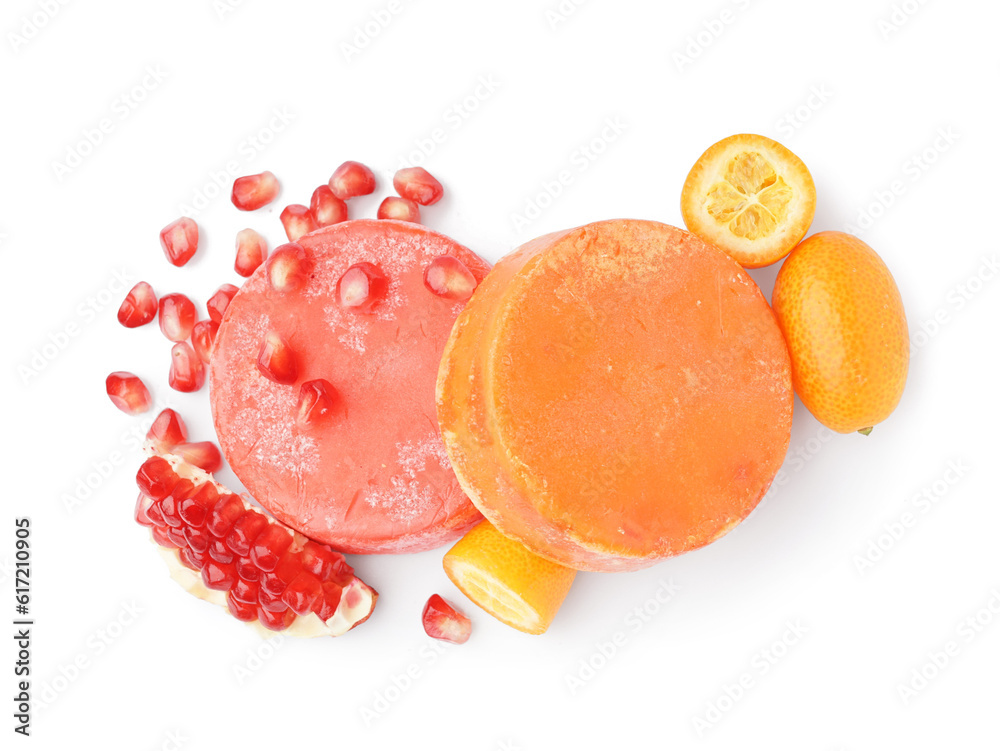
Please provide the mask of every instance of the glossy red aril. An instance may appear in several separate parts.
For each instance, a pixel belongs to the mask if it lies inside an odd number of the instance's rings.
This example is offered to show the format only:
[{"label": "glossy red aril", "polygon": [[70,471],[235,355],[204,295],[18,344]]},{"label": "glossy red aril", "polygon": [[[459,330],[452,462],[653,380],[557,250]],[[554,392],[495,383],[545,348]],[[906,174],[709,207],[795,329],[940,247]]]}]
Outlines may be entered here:
[{"label": "glossy red aril", "polygon": [[229,531],[225,539],[226,546],[236,555],[240,557],[245,557],[249,555],[250,544],[268,525],[267,516],[248,508],[236,521]]},{"label": "glossy red aril", "polygon": [[269,285],[274,290],[281,293],[291,292],[301,287],[309,277],[312,270],[311,260],[306,251],[300,244],[292,242],[284,244],[275,249],[267,261],[266,272]]},{"label": "glossy red aril", "polygon": [[249,553],[250,559],[256,567],[265,572],[270,572],[274,570],[281,557],[292,544],[292,536],[283,527],[273,523],[253,540]]},{"label": "glossy red aril", "polygon": [[328,186],[324,185],[316,188],[311,197],[310,210],[318,227],[323,227],[345,221],[348,217],[348,208],[344,200],[338,198]]},{"label": "glossy red aril", "polygon": [[297,380],[298,374],[296,359],[293,351],[283,337],[272,329],[266,335],[257,359],[257,367],[260,373],[274,382],[285,385],[291,385]]},{"label": "glossy red aril", "polygon": [[257,174],[239,177],[234,181],[231,196],[231,200],[234,206],[243,211],[251,211],[263,207],[275,199],[280,189],[280,184],[274,174],[268,171]]},{"label": "glossy red aril", "polygon": [[168,461],[158,456],[153,456],[146,460],[137,472],[136,482],[142,494],[155,501],[159,501],[168,494],[178,479]]},{"label": "glossy red aril", "polygon": [[219,470],[222,466],[222,458],[221,453],[217,446],[211,441],[189,443],[185,442],[174,446],[170,453],[178,455],[188,463],[198,467],[206,472],[213,473]]},{"label": "glossy red aril", "polygon": [[220,324],[230,302],[239,290],[239,288],[231,284],[222,284],[209,299],[206,305],[209,315],[210,320]]},{"label": "glossy red aril", "polygon": [[153,288],[147,282],[138,282],[129,292],[119,308],[117,316],[120,323],[127,328],[134,328],[147,324],[155,318],[157,313],[157,299]]},{"label": "glossy red aril", "polygon": [[375,190],[376,180],[372,171],[365,165],[355,161],[346,161],[336,169],[328,182],[329,187],[335,196],[343,200],[358,196],[371,194]]},{"label": "glossy red aril", "polygon": [[232,590],[227,595],[227,608],[232,615],[241,621],[250,622],[257,619],[257,607],[256,602],[245,602],[239,601]]},{"label": "glossy red aril", "polygon": [[205,483],[191,495],[180,502],[178,506],[178,514],[185,524],[194,529],[200,529],[205,528],[209,512],[218,500],[218,492],[212,483]]},{"label": "glossy red aril", "polygon": [[190,338],[196,319],[196,310],[192,301],[185,295],[178,293],[172,293],[161,298],[158,305],[159,314],[158,323],[161,331],[168,340],[175,342],[182,342]]},{"label": "glossy red aril", "polygon": [[163,228],[160,233],[160,242],[168,261],[175,266],[184,266],[193,256],[198,249],[199,233],[197,224],[191,219],[187,217],[181,217]]},{"label": "glossy red aril", "polygon": [[168,453],[176,445],[187,441],[188,435],[186,426],[180,415],[172,409],[166,408],[160,412],[152,424],[146,436],[146,440],[152,442],[153,449],[159,453]]},{"label": "glossy red aril", "polygon": [[297,421],[300,426],[305,427],[319,422],[331,414],[335,408],[339,395],[335,388],[326,379],[316,379],[301,383],[297,408]]},{"label": "glossy red aril", "polygon": [[322,599],[318,607],[314,606],[314,611],[320,619],[325,621],[335,614],[340,603],[342,596],[343,588],[332,582],[324,581],[322,585]]},{"label": "glossy red aril", "polygon": [[221,563],[210,558],[201,570],[203,582],[209,589],[229,591],[237,580],[234,563]]},{"label": "glossy red aril", "polygon": [[256,231],[250,228],[246,228],[237,233],[236,242],[236,253],[234,267],[236,273],[244,277],[249,277],[264,261],[267,256],[268,249],[266,240]]},{"label": "glossy red aril", "polygon": [[134,508],[134,518],[137,523],[143,526],[152,527],[156,523],[149,515],[149,510],[153,503],[152,499],[148,498],[144,494],[140,493],[137,498],[136,504]]},{"label": "glossy red aril", "polygon": [[193,494],[195,487],[193,482],[188,479],[179,479],[173,486],[168,494],[159,501],[160,512],[165,522],[172,527],[183,527],[183,522],[179,514],[179,506],[182,501]]},{"label": "glossy red aril", "polygon": [[391,196],[384,199],[377,210],[377,219],[388,219],[420,223],[420,213],[419,208],[416,203],[404,198]]},{"label": "glossy red aril", "polygon": [[197,391],[203,386],[205,379],[205,369],[201,360],[187,342],[178,342],[171,348],[171,363],[168,380],[169,385],[174,389],[181,392],[192,392]]},{"label": "glossy red aril", "polygon": [[439,201],[443,195],[443,185],[422,167],[412,167],[398,170],[393,179],[394,188],[400,196],[421,205],[431,205]]},{"label": "glossy red aril", "polygon": [[293,611],[300,616],[309,612],[317,602],[321,600],[322,594],[322,582],[315,576],[303,570],[289,583],[281,597],[282,601]]},{"label": "glossy red aril", "polygon": [[299,204],[292,204],[285,207],[280,216],[281,222],[285,230],[289,242],[295,242],[305,234],[317,229],[316,221],[309,208]]},{"label": "glossy red aril", "polygon": [[113,404],[120,410],[129,415],[137,415],[145,412],[150,408],[152,401],[149,391],[141,379],[135,374],[125,371],[117,371],[108,375],[106,379],[106,391]]},{"label": "glossy red aril", "polygon": [[457,610],[440,596],[436,594],[430,597],[423,610],[422,621],[425,632],[433,638],[460,644],[465,643],[471,635],[471,623],[468,617]]},{"label": "glossy red aril", "polygon": [[296,618],[296,614],[287,608],[280,612],[273,612],[260,607],[257,611],[257,616],[260,624],[269,629],[275,631],[281,631],[287,629]]},{"label": "glossy red aril", "polygon": [[198,322],[194,325],[191,336],[191,342],[196,353],[203,363],[209,363],[214,352],[215,338],[219,328],[219,324],[209,319]]},{"label": "glossy red aril", "polygon": [[207,518],[206,529],[216,538],[224,538],[234,523],[244,512],[245,506],[238,496],[229,494],[220,496],[219,500],[212,508]]},{"label": "glossy red aril", "polygon": [[354,265],[347,269],[338,281],[336,289],[337,298],[342,307],[365,313],[371,312],[375,305],[384,298],[388,287],[387,278],[379,268],[373,264],[366,262],[362,262]]},{"label": "glossy red aril", "polygon": [[465,264],[460,260],[452,256],[443,255],[434,258],[425,270],[424,283],[428,290],[437,295],[448,299],[459,300],[466,300],[471,297],[477,286],[477,282],[474,276]]}]

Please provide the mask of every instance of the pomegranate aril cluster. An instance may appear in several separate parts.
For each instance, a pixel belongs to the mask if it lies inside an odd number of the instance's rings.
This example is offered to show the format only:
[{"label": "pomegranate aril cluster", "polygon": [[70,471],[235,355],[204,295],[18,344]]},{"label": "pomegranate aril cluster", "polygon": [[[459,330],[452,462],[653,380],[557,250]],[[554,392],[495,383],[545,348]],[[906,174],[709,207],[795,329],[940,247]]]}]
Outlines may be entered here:
[{"label": "pomegranate aril cluster", "polygon": [[199,572],[206,588],[226,592],[227,605],[231,614],[243,621],[258,621],[269,629],[279,631],[291,625],[297,617],[315,613],[323,622],[332,617],[339,607],[342,591],[354,578],[353,570],[341,555],[296,533],[251,507],[236,495],[220,492],[210,480],[200,484],[179,476],[166,458],[154,455],[141,466],[136,479],[140,491],[135,510],[135,521],[148,528],[159,546],[176,550],[180,560],[186,567]]}]

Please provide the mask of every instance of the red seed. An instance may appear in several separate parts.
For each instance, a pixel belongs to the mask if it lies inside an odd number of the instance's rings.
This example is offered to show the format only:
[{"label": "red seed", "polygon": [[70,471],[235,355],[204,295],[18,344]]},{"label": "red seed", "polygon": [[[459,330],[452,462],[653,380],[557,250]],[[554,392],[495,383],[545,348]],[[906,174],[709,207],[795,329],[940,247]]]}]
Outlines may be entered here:
[{"label": "red seed", "polygon": [[198,226],[191,218],[181,217],[163,228],[160,233],[160,242],[168,261],[175,266],[184,266],[193,256],[198,249],[199,233]]},{"label": "red seed", "polygon": [[155,527],[166,528],[167,525],[160,512],[158,501],[152,501],[146,510],[146,515],[152,522]]},{"label": "red seed", "polygon": [[257,608],[257,615],[261,625],[273,631],[281,631],[286,629],[294,621],[296,616],[294,612],[288,610],[278,613],[271,612],[262,608]]},{"label": "red seed", "polygon": [[173,293],[162,297],[159,302],[159,326],[161,331],[168,340],[175,342],[182,342],[190,338],[196,319],[196,309],[191,300],[183,294]]},{"label": "red seed", "polygon": [[335,195],[327,185],[322,185],[315,189],[311,197],[310,210],[317,226],[322,227],[328,226],[348,220],[348,208],[346,203]]},{"label": "red seed", "polygon": [[147,459],[140,467],[136,476],[136,482],[141,492],[148,497],[157,502],[169,494],[174,485],[178,482],[178,478],[168,461],[158,456],[154,456]]},{"label": "red seed", "polygon": [[314,611],[321,620],[325,621],[332,617],[336,612],[340,602],[342,592],[342,588],[338,585],[332,582],[327,582],[322,583],[322,598],[314,607]]},{"label": "red seed", "polygon": [[336,169],[328,182],[328,186],[336,197],[345,200],[358,196],[371,194],[375,190],[376,180],[372,171],[365,165],[355,161],[346,161]]},{"label": "red seed", "polygon": [[126,371],[117,371],[108,375],[106,379],[106,391],[113,404],[124,413],[130,415],[137,415],[145,412],[150,408],[152,401],[149,391],[141,379],[134,374]]},{"label": "red seed", "polygon": [[234,554],[227,548],[222,540],[217,539],[213,539],[210,543],[208,550],[208,555],[217,562],[225,564],[233,562],[235,558]]},{"label": "red seed", "polygon": [[398,197],[391,196],[384,199],[377,210],[377,218],[405,221],[413,223],[420,223],[420,213],[419,208],[416,203],[407,199]]},{"label": "red seed", "polygon": [[268,170],[258,174],[239,177],[233,183],[231,198],[233,205],[238,209],[244,211],[250,211],[258,209],[266,205],[275,199],[280,189],[280,185],[274,174]]},{"label": "red seed", "polygon": [[188,547],[194,552],[207,554],[208,548],[212,539],[204,529],[199,529],[192,527],[184,527],[183,530]]},{"label": "red seed", "polygon": [[262,584],[258,592],[258,602],[262,608],[273,613],[279,613],[288,611],[288,606],[281,599],[280,595],[272,595],[265,590]]},{"label": "red seed", "polygon": [[150,531],[155,542],[162,547],[170,549],[179,547],[167,534],[168,527],[154,526]]},{"label": "red seed", "polygon": [[164,530],[167,537],[179,548],[187,550],[187,542],[183,528],[167,526]]},{"label": "red seed", "polygon": [[354,265],[347,269],[338,281],[336,291],[337,298],[342,306],[360,312],[369,313],[380,300],[384,298],[388,288],[388,281],[382,271],[376,266],[367,262],[362,262]]},{"label": "red seed", "polygon": [[179,528],[183,526],[183,522],[179,514],[179,505],[182,500],[192,495],[194,491],[194,483],[187,479],[180,479],[174,485],[169,494],[160,499],[160,510],[163,517],[167,524],[172,527]]},{"label": "red seed", "polygon": [[426,206],[437,202],[443,197],[443,188],[440,182],[422,167],[403,168],[395,173],[393,180],[393,186],[399,195],[418,204]]},{"label": "red seed", "polygon": [[184,443],[176,445],[171,452],[181,457],[188,463],[198,467],[204,471],[210,473],[217,472],[222,466],[223,460],[218,448],[211,440],[192,443]]},{"label": "red seed", "polygon": [[425,633],[434,638],[460,644],[465,643],[471,635],[471,623],[468,617],[456,610],[453,606],[435,593],[428,600],[423,611],[422,620]]},{"label": "red seed", "polygon": [[339,394],[335,388],[324,379],[317,379],[301,383],[297,407],[297,421],[300,426],[305,427],[320,422],[334,411],[336,405],[339,400]]},{"label": "red seed", "polygon": [[230,592],[233,597],[240,602],[257,605],[260,588],[259,581],[248,581],[243,579],[239,579]]},{"label": "red seed", "polygon": [[119,308],[117,316],[120,323],[127,328],[134,328],[147,324],[155,318],[157,311],[157,299],[153,288],[147,282],[138,282],[129,292]]},{"label": "red seed", "polygon": [[260,349],[257,361],[257,367],[260,373],[274,382],[285,385],[293,384],[297,380],[298,374],[296,359],[293,351],[286,341],[277,332],[272,330],[267,333]]},{"label": "red seed", "polygon": [[266,240],[255,230],[247,228],[237,232],[236,243],[236,254],[234,266],[236,273],[244,277],[249,277],[263,263],[267,256],[268,248]]},{"label": "red seed", "polygon": [[465,264],[454,256],[442,255],[434,258],[424,271],[424,283],[426,288],[436,295],[449,299],[458,300],[466,300],[471,297],[478,284],[474,276]]},{"label": "red seed", "polygon": [[312,270],[312,264],[311,259],[304,248],[299,243],[288,243],[277,247],[267,261],[266,272],[270,287],[281,294],[293,291],[301,287],[309,277]]},{"label": "red seed", "polygon": [[200,529],[206,526],[209,513],[218,501],[219,494],[212,482],[206,482],[196,489],[194,493],[180,503],[178,507],[178,513],[185,524],[191,527]]},{"label": "red seed", "polygon": [[289,241],[294,242],[298,241],[301,237],[317,228],[316,220],[309,208],[299,204],[292,204],[285,207],[279,216]]},{"label": "red seed", "polygon": [[146,440],[152,442],[154,450],[160,453],[168,453],[173,446],[187,441],[188,435],[185,423],[178,413],[171,408],[163,409],[152,424],[146,436]]},{"label": "red seed", "polygon": [[303,547],[301,553],[302,569],[322,580],[326,580],[340,568],[340,563],[344,560],[342,555],[331,550],[327,547],[313,541],[309,541]]},{"label": "red seed", "polygon": [[208,560],[204,553],[198,552],[185,547],[180,547],[178,553],[178,557],[184,565],[196,571],[200,571],[204,566]]},{"label": "red seed", "polygon": [[226,311],[232,299],[240,289],[232,284],[223,284],[216,291],[208,301],[206,305],[210,320],[220,324]]},{"label": "red seed", "polygon": [[279,597],[288,585],[303,569],[302,558],[298,552],[287,551],[281,558],[273,571],[265,573],[262,579],[262,589],[274,597]]},{"label": "red seed", "polygon": [[205,370],[203,364],[190,345],[185,342],[179,342],[171,348],[171,364],[168,381],[169,385],[174,389],[181,392],[192,392],[197,391],[203,386],[205,378]]},{"label": "red seed", "polygon": [[252,509],[247,509],[233,525],[225,539],[226,544],[233,553],[241,557],[248,557],[250,545],[254,540],[268,525],[267,518],[262,514]]},{"label": "red seed", "polygon": [[270,524],[265,530],[254,539],[249,552],[250,559],[257,568],[265,572],[270,572],[274,570],[282,556],[290,546],[292,542],[292,535],[278,524]]},{"label": "red seed", "polygon": [[199,322],[194,325],[191,337],[191,342],[196,353],[203,363],[208,364],[214,351],[215,339],[220,325],[216,322],[208,319]]},{"label": "red seed", "polygon": [[201,571],[204,584],[210,589],[225,591],[230,590],[237,580],[234,564],[224,564],[209,558],[205,563]]},{"label": "red seed", "polygon": [[212,508],[208,515],[206,527],[210,534],[217,538],[224,538],[237,519],[242,516],[245,509],[244,503],[237,495],[227,494],[220,497],[218,501]]},{"label": "red seed", "polygon": [[255,566],[250,558],[246,557],[241,557],[236,559],[235,563],[237,575],[244,581],[259,582],[262,572]]},{"label": "red seed", "polygon": [[322,584],[319,579],[304,570],[293,579],[283,593],[281,598],[293,612],[299,615],[304,615],[311,611],[313,607],[322,596]]},{"label": "red seed", "polygon": [[137,498],[134,513],[134,518],[137,523],[143,526],[150,527],[154,526],[155,522],[148,516],[148,510],[154,502],[153,500],[140,493]]},{"label": "red seed", "polygon": [[245,603],[236,599],[232,591],[227,594],[227,608],[232,615],[240,621],[251,622],[257,619],[257,607],[255,603]]}]

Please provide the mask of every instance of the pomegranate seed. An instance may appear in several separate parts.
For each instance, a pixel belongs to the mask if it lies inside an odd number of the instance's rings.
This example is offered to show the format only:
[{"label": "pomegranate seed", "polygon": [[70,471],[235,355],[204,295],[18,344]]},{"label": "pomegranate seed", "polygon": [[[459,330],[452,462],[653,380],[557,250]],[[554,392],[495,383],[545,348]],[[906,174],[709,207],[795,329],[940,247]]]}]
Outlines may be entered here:
[{"label": "pomegranate seed", "polygon": [[174,485],[169,494],[160,499],[160,510],[164,519],[169,526],[178,528],[183,526],[183,522],[179,515],[178,510],[179,502],[193,494],[194,490],[194,483],[187,479],[180,479]]},{"label": "pomegranate seed", "polygon": [[262,626],[274,631],[281,631],[287,628],[295,620],[296,614],[290,610],[286,610],[280,613],[274,613],[262,608],[257,608],[257,616]]},{"label": "pomegranate seed", "polygon": [[154,456],[147,459],[140,467],[136,476],[137,485],[142,493],[155,501],[159,501],[167,495],[179,480],[168,461],[158,456]]},{"label": "pomegranate seed", "polygon": [[244,512],[245,508],[241,499],[237,495],[228,494],[220,497],[218,501],[212,508],[208,515],[206,527],[210,534],[217,538],[223,538],[228,532],[235,522]]},{"label": "pomegranate seed", "polygon": [[183,528],[169,527],[163,528],[167,537],[174,543],[176,547],[187,550],[187,542]]},{"label": "pomegranate seed", "polygon": [[260,589],[260,585],[258,581],[248,581],[241,578],[236,583],[230,592],[233,597],[240,602],[257,605]]},{"label": "pomegranate seed", "polygon": [[155,526],[151,528],[151,534],[155,542],[162,547],[170,549],[179,547],[167,534],[168,527]]},{"label": "pomegranate seed", "polygon": [[425,206],[437,203],[443,197],[443,185],[422,167],[403,168],[395,173],[393,180],[393,187],[399,195],[416,203]]},{"label": "pomegranate seed", "polygon": [[310,204],[310,210],[318,227],[323,227],[346,221],[348,217],[348,206],[342,199],[337,197],[327,185],[321,185],[313,192]]},{"label": "pomegranate seed", "polygon": [[212,483],[206,482],[199,487],[192,495],[182,501],[178,506],[178,513],[183,522],[191,528],[200,529],[205,527],[209,512],[218,500],[219,494]]},{"label": "pomegranate seed", "polygon": [[346,161],[336,169],[328,182],[328,186],[334,195],[343,200],[358,196],[371,194],[375,190],[376,180],[372,171],[365,165],[355,161]]},{"label": "pomegranate seed", "polygon": [[191,218],[181,217],[163,228],[160,233],[160,242],[168,261],[175,266],[184,266],[193,256],[198,249],[199,233],[198,226]]},{"label": "pomegranate seed", "polygon": [[249,227],[238,232],[236,238],[236,251],[234,267],[236,273],[244,277],[249,277],[266,259],[268,252],[267,241],[257,232]]},{"label": "pomegranate seed", "polygon": [[135,506],[134,515],[135,521],[142,526],[150,527],[154,526],[154,521],[148,515],[148,510],[154,502],[143,494],[138,494],[137,501]]},{"label": "pomegranate seed", "polygon": [[184,443],[176,445],[171,452],[183,458],[188,463],[198,467],[204,471],[210,473],[217,472],[222,466],[222,456],[216,445],[210,441],[192,443]]},{"label": "pomegranate seed", "polygon": [[260,571],[269,572],[274,570],[282,556],[292,543],[292,536],[287,531],[277,524],[272,524],[254,539],[249,553],[251,561]]},{"label": "pomegranate seed", "polygon": [[471,635],[471,623],[468,617],[456,610],[453,606],[435,593],[429,599],[424,608],[422,618],[423,626],[426,633],[433,638],[460,644],[465,643]]},{"label": "pomegranate seed", "polygon": [[210,320],[220,324],[226,311],[232,299],[240,289],[233,284],[223,284],[209,299],[206,305]]},{"label": "pomegranate seed", "polygon": [[478,284],[474,276],[464,263],[453,256],[443,255],[435,257],[424,271],[424,284],[432,293],[448,299],[459,300],[466,300],[471,297]]},{"label": "pomegranate seed", "polygon": [[119,308],[117,316],[120,323],[127,328],[135,328],[146,324],[153,320],[157,312],[157,299],[153,288],[147,282],[138,282],[129,292]]},{"label": "pomegranate seed", "polygon": [[208,550],[208,555],[214,560],[220,563],[227,564],[232,562],[235,558],[232,552],[227,548],[222,540],[217,539],[213,539],[210,543]]},{"label": "pomegranate seed", "polygon": [[160,512],[158,501],[152,501],[146,510],[146,516],[152,521],[154,526],[162,528],[166,528],[167,525]]},{"label": "pomegranate seed", "polygon": [[284,293],[293,291],[301,287],[308,278],[312,270],[311,260],[304,248],[299,243],[288,243],[277,247],[267,262],[266,271],[270,287],[277,292]]},{"label": "pomegranate seed", "polygon": [[134,374],[126,371],[116,371],[106,377],[106,391],[113,404],[124,413],[130,415],[136,415],[146,412],[152,404],[150,393],[141,379]]},{"label": "pomegranate seed", "polygon": [[203,386],[205,378],[204,366],[190,345],[184,342],[175,343],[171,350],[171,364],[168,381],[169,385],[174,389],[181,392],[192,392],[197,391]]},{"label": "pomegranate seed", "polygon": [[238,601],[231,591],[227,595],[227,609],[234,617],[241,621],[250,622],[257,620],[257,607],[255,603],[246,603]]},{"label": "pomegranate seed", "polygon": [[330,578],[334,573],[339,571],[342,565],[346,566],[346,562],[341,554],[333,551],[317,542],[309,541],[303,547],[301,552],[302,566],[304,570],[322,580]]},{"label": "pomegranate seed", "polygon": [[295,356],[290,346],[277,332],[272,330],[267,333],[258,355],[257,367],[261,374],[274,382],[285,385],[293,384],[297,380],[298,374]]},{"label": "pomegranate seed", "polygon": [[159,300],[159,324],[161,332],[172,342],[181,342],[186,340],[190,337],[196,318],[196,309],[191,300],[183,294],[173,293],[165,296]]},{"label": "pomegranate seed", "polygon": [[209,363],[214,352],[215,340],[219,327],[217,322],[208,319],[199,322],[195,324],[192,331],[191,340],[194,350],[203,363]]},{"label": "pomegranate seed", "polygon": [[154,450],[160,453],[168,453],[173,446],[186,441],[188,436],[186,426],[179,414],[172,409],[168,408],[162,410],[152,424],[146,436],[146,441],[152,441]]},{"label": "pomegranate seed", "polygon": [[288,605],[281,600],[280,595],[273,595],[267,592],[261,584],[258,594],[258,602],[262,608],[273,613],[279,613],[288,611]]},{"label": "pomegranate seed", "polygon": [[234,524],[225,538],[226,545],[238,556],[246,558],[249,554],[250,545],[254,540],[268,525],[267,519],[263,514],[248,508],[244,513]]},{"label": "pomegranate seed", "polygon": [[384,199],[377,210],[377,218],[404,221],[415,223],[420,223],[420,213],[419,208],[416,203],[404,198],[391,196]]},{"label": "pomegranate seed", "polygon": [[316,379],[301,383],[297,407],[297,421],[300,426],[307,426],[319,422],[333,411],[339,399],[339,394],[335,388],[324,379]]},{"label": "pomegranate seed", "polygon": [[243,580],[251,582],[259,582],[262,573],[253,563],[249,557],[240,557],[235,561],[237,575]]},{"label": "pomegranate seed", "polygon": [[184,565],[196,571],[200,571],[204,567],[208,560],[204,554],[182,546],[178,552],[178,556]]},{"label": "pomegranate seed", "polygon": [[289,550],[281,557],[273,571],[265,573],[262,579],[262,589],[274,597],[280,596],[288,585],[303,569],[302,556]]},{"label": "pomegranate seed", "polygon": [[233,183],[231,198],[233,205],[238,209],[244,211],[250,211],[258,209],[266,205],[275,199],[281,186],[274,174],[267,170],[258,174],[239,177]]},{"label": "pomegranate seed", "polygon": [[315,218],[309,208],[299,204],[290,204],[281,212],[280,219],[290,242],[296,242],[305,234],[317,229]]},{"label": "pomegranate seed", "polygon": [[286,603],[290,609],[299,615],[304,615],[311,611],[313,607],[322,596],[322,584],[318,578],[307,572],[303,571],[296,576],[288,585],[281,597],[282,601]]},{"label": "pomegranate seed", "polygon": [[361,312],[369,313],[379,301],[385,296],[388,286],[387,278],[377,266],[367,262],[363,262],[354,265],[347,269],[338,281],[336,291],[337,297],[342,307],[348,308]]},{"label": "pomegranate seed", "polygon": [[335,583],[326,581],[322,585],[322,598],[313,609],[321,620],[325,621],[332,617],[336,612],[340,602],[342,592],[342,588]]},{"label": "pomegranate seed", "polygon": [[201,571],[204,584],[210,589],[225,591],[231,589],[237,580],[234,564],[224,564],[209,558],[205,563]]},{"label": "pomegranate seed", "polygon": [[188,547],[194,552],[206,554],[212,539],[205,530],[191,527],[184,527],[183,530]]}]

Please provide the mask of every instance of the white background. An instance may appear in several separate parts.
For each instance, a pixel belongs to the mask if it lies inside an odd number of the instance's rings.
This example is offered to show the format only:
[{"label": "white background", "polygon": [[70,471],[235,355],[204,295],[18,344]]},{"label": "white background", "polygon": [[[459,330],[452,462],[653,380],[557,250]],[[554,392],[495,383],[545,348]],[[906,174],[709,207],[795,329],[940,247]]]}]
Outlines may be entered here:
[{"label": "white background", "polygon": [[[2,382],[4,471],[0,606],[5,624],[13,616],[13,519],[32,517],[33,689],[38,700],[28,746],[69,749],[84,738],[108,748],[436,748],[466,749],[661,748],[995,748],[1000,622],[1000,506],[994,472],[998,452],[996,259],[998,6],[991,2],[736,0],[707,3],[414,1],[347,3],[246,1],[229,8],[209,0],[160,3],[5,1],[1,19],[0,255],[4,265]],[[370,216],[403,160],[421,161],[446,184],[447,199],[424,212],[425,221],[493,260],[538,234],[605,218],[638,217],[680,224],[679,192],[688,168],[711,142],[744,130],[778,138],[803,158],[817,181],[818,207],[812,230],[856,228],[892,268],[906,304],[914,346],[909,383],[898,411],[869,437],[830,435],[797,403],[790,453],[778,486],[745,524],[709,548],[628,576],[581,574],[550,632],[536,638],[505,628],[464,600],[440,569],[441,550],[411,556],[355,558],[352,563],[383,595],[372,621],[343,638],[264,645],[250,629],[178,589],[132,519],[138,456],[131,433],[148,425],[115,410],[103,394],[106,373],[128,368],[146,379],[159,403],[182,411],[196,440],[212,438],[207,393],[181,395],[167,388],[168,344],[154,326],[125,331],[114,318],[124,291],[112,273],[192,295],[200,305],[221,282],[232,282],[232,236],[247,225],[280,242],[280,206],[307,199],[341,161],[355,158],[376,167],[382,191],[350,205],[354,216]],[[163,260],[156,233],[210,184],[231,159],[241,175],[270,168],[284,182],[279,203],[250,217],[217,196],[198,214],[203,246],[188,267],[175,269]],[[433,591],[459,602],[475,620],[470,643],[442,650],[421,632],[420,609]],[[948,642],[954,656],[908,701],[899,690]],[[3,652],[3,697],[13,696],[10,637]],[[33,374],[24,369],[51,341],[64,345]],[[753,273],[768,296],[776,269]],[[654,599],[671,580],[677,591],[665,606]],[[106,132],[94,148],[85,139],[106,118]],[[10,739],[13,707],[5,705],[3,734]]]}]

